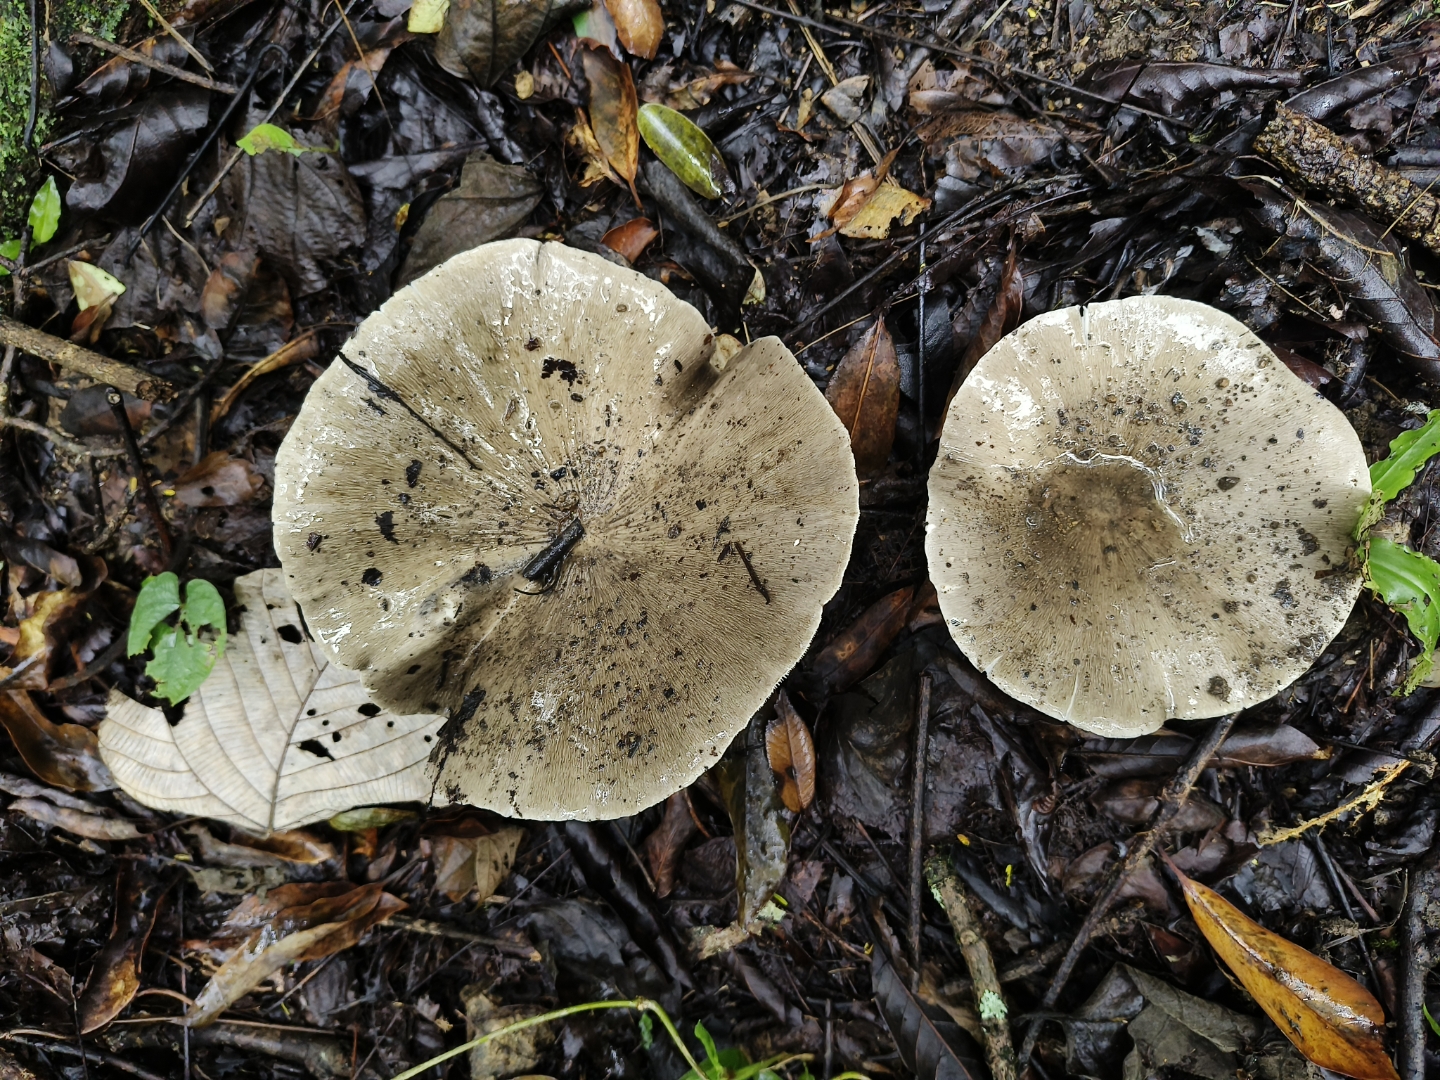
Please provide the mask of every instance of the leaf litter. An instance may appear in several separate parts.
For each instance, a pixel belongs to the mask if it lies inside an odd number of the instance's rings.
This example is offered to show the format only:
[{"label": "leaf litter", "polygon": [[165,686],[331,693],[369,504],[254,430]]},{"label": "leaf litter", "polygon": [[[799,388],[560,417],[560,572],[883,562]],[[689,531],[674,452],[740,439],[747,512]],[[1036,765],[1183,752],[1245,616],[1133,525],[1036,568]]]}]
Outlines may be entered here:
[{"label": "leaf litter", "polygon": [[[1363,984],[1395,1024],[1358,1040],[1320,998],[1309,1030],[1338,1034],[1376,1076],[1424,1060],[1430,928],[1400,944],[1406,873],[1423,874],[1437,815],[1421,775],[1436,740],[1434,690],[1418,685],[1434,634],[1435,468],[1428,462],[1437,336],[1431,254],[1400,239],[1425,225],[1383,199],[1434,179],[1436,105],[1424,82],[1437,54],[1416,8],[1276,11],[1248,0],[1215,15],[1150,19],[1102,2],[1029,10],[988,3],[815,12],[692,3],[358,4],[320,20],[258,4],[193,2],[163,12],[215,69],[209,74],[141,12],[117,12],[112,32],[140,61],[54,33],[42,66],[37,167],[7,187],[0,252],[14,318],[51,334],[51,345],[5,359],[0,404],[0,679],[4,956],[0,995],[17,1025],[58,1037],[16,1036],[6,1050],[34,1072],[73,1032],[77,991],[89,1071],[183,1072],[184,1049],[211,1076],[239,1053],[258,1074],[393,1076],[505,1017],[617,993],[654,995],[702,1030],[725,1068],[795,1058],[780,1074],[982,1067],[964,1032],[983,1030],[943,909],[920,887],[920,957],[909,956],[912,816],[925,846],[950,852],[994,957],[1013,1037],[1051,1075],[1285,1075],[1300,1064],[1282,1033],[1233,982],[1157,858],[1135,869],[1052,1009],[1038,1009],[1074,936],[1205,731],[1182,723],[1131,743],[1081,738],[1002,697],[950,647],[923,562],[925,475],[947,392],[1010,327],[1053,308],[1153,291],[1197,298],[1234,313],[1348,417],[1377,464],[1375,519],[1356,542],[1375,589],[1304,679],[1236,724],[1173,824],[1165,848],[1182,871],[1288,942],[1286,969],[1306,973],[1319,956]],[[627,262],[700,308],[727,351],[777,332],[837,408],[865,471],[855,557],[807,656],[726,761],[659,808],[590,832],[425,808],[444,797],[419,782],[440,717],[415,726],[398,788],[321,721],[345,715],[362,729],[363,692],[326,670],[293,606],[253,584],[272,562],[273,454],[309,385],[357,323],[400,286],[462,248],[512,235],[556,238]],[[166,630],[215,654],[211,681],[244,660],[335,692],[336,714],[289,692],[163,694],[127,635],[146,577],[214,585],[209,626],[164,615]],[[571,1016],[509,1060],[530,1073],[681,1076],[687,1066],[628,1020]],[[132,468],[104,385],[53,359],[67,339],[181,390],[167,403],[126,382],[122,408],[146,468]],[[1312,171],[1283,133],[1304,130],[1346,173],[1381,178],[1373,192]],[[109,737],[125,717],[151,740],[111,775]],[[229,1012],[183,1039],[168,1033],[196,996]],[[217,969],[256,930],[275,939],[250,962]],[[164,558],[143,485],[154,493],[177,554]],[[909,795],[921,728],[927,784],[918,809]],[[269,758],[237,749],[268,723]]]}]

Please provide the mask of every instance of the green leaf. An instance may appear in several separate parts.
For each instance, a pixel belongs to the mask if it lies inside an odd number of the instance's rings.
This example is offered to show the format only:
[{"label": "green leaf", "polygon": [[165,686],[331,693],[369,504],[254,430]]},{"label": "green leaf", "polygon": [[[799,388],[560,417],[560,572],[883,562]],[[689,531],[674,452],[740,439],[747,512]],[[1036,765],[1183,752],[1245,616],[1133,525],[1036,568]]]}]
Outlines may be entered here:
[{"label": "green leaf", "polygon": [[337,831],[346,832],[360,832],[373,828],[381,828],[398,822],[417,819],[418,815],[412,811],[388,807],[361,807],[340,812],[331,817],[328,821],[329,826]]},{"label": "green leaf", "polygon": [[653,1028],[654,1024],[653,1017],[650,1012],[643,1012],[639,1018],[640,1041],[642,1049],[647,1050],[651,1049],[654,1044]]},{"label": "green leaf", "polygon": [[[13,239],[0,243],[0,255],[13,262],[19,258],[20,253],[21,243],[19,239]],[[10,271],[3,267],[0,267],[0,276],[10,276]]]},{"label": "green leaf", "polygon": [[1407,695],[1429,674],[1440,637],[1440,565],[1426,556],[1387,539],[1375,537],[1366,543],[1365,577],[1367,585],[1406,619],[1410,631],[1423,649],[1400,692]]},{"label": "green leaf", "polygon": [[32,244],[42,244],[50,240],[57,230],[62,208],[62,201],[53,176],[49,176],[34,197],[29,210],[28,221],[32,234]]},{"label": "green leaf", "polygon": [[723,159],[705,132],[677,110],[655,103],[647,103],[638,109],[637,124],[642,138],[659,160],[696,194],[713,199],[719,198],[734,187]]},{"label": "green leaf", "polygon": [[262,122],[237,141],[237,145],[248,155],[253,156],[272,150],[298,155],[313,149],[298,143],[290,133],[275,125]]},{"label": "green leaf", "polygon": [[215,644],[203,642],[187,635],[177,628],[164,627],[152,646],[153,657],[146,665],[146,674],[156,682],[155,695],[165,699],[173,705],[185,700],[199,688],[212,669],[220,653]]},{"label": "green leaf", "polygon": [[1357,540],[1383,516],[1385,505],[1413,482],[1417,473],[1431,457],[1440,452],[1440,409],[1429,413],[1425,424],[1420,428],[1402,433],[1390,443],[1388,456],[1370,466],[1371,497],[1364,508],[1354,534]]},{"label": "green leaf", "polygon": [[206,625],[218,628],[222,652],[226,623],[226,614],[223,600],[214,585],[204,579],[193,579],[186,584],[185,601],[181,612],[183,621],[195,632]]},{"label": "green leaf", "polygon": [[1438,1036],[1440,1036],[1440,1026],[1430,1012],[1427,1005],[1422,1002],[1422,1013],[1429,1025],[1432,1031]]},{"label": "green leaf", "polygon": [[179,582],[175,573],[168,572],[155,576],[147,577],[143,582],[132,611],[126,655],[133,656],[144,651],[150,643],[153,630],[180,607]]},{"label": "green leaf", "polygon": [[707,1058],[706,1064],[713,1067],[717,1070],[721,1067],[719,1056],[715,1042],[702,1022],[697,1021],[695,1028],[695,1034],[706,1052]]}]

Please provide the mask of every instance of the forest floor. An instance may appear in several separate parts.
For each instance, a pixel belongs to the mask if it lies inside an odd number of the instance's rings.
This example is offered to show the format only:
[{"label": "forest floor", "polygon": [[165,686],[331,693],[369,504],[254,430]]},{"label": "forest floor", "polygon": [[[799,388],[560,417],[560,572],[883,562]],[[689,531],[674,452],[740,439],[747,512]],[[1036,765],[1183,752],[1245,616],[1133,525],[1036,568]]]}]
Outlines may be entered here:
[{"label": "forest floor", "polygon": [[[1185,721],[1135,741],[1090,738],[1002,695],[964,660],[940,622],[924,559],[926,476],[950,386],[1009,329],[1057,307],[1155,292],[1205,301],[1245,322],[1301,378],[1342,409],[1373,461],[1438,403],[1425,377],[1440,370],[1440,248],[1407,242],[1374,207],[1326,200],[1323,178],[1281,171],[1252,147],[1280,100],[1343,139],[1336,170],[1373,158],[1425,190],[1440,180],[1440,43],[1429,0],[1129,4],[1107,0],[851,0],[849,7],[702,0],[621,0],[587,9],[451,2],[442,33],[412,32],[409,0],[200,0],[161,6],[183,46],[139,4],[70,17],[33,2],[35,79],[27,12],[12,0],[0,33],[6,304],[51,344],[6,352],[0,375],[0,724],[0,1052],[0,1077],[393,1077],[490,1023],[611,996],[658,1000],[688,1037],[700,1021],[718,1045],[790,1076],[987,1074],[976,986],[947,912],[912,860],[940,852],[954,868],[995,965],[1009,1029],[1033,1077],[1303,1077],[1308,1067],[1212,952],[1163,862],[1137,858],[1117,892],[1117,867],[1158,813],[1169,822],[1157,848],[1261,924],[1355,977],[1385,1008],[1384,1038],[1409,1080],[1440,1064],[1421,1010],[1439,918],[1431,747],[1440,736],[1440,690],[1397,694],[1418,651],[1401,618],[1367,591],[1342,632],[1297,683],[1243,713],[1180,807],[1172,783],[1215,726]],[[779,808],[759,720],[717,768],[669,802],[616,822],[565,826],[449,810],[324,822],[262,840],[213,821],[152,812],[109,783],[94,738],[113,689],[151,701],[143,658],[124,655],[131,610],[144,578],[168,570],[230,591],[239,576],[278,565],[270,531],[275,454],[307,391],[354,328],[403,284],[456,252],[506,235],[561,240],[661,280],[723,334],[782,337],[821,390],[854,345],[882,334],[894,347],[899,408],[856,419],[882,459],[864,478],[853,557],[811,648],[784,685],[815,750],[794,769],[817,793],[799,814]],[[661,1033],[624,1011],[577,1013],[471,1061],[456,1057],[425,1076],[679,1077],[687,1066]],[[717,200],[692,195],[645,149],[623,150],[637,101],[672,105],[714,140],[730,183]],[[250,932],[323,926],[326,936],[270,966],[207,1027],[174,1024]],[[145,475],[138,478],[104,387],[52,353],[67,338],[153,380],[123,400]],[[1424,472],[1389,515],[1415,550],[1440,557],[1435,469]],[[267,121],[313,152],[242,154],[236,141]],[[1373,804],[1286,840],[1274,833],[1332,810],[1380,780]],[[923,810],[911,797],[917,741],[924,756]],[[93,43],[107,38],[141,52],[127,60]]]}]

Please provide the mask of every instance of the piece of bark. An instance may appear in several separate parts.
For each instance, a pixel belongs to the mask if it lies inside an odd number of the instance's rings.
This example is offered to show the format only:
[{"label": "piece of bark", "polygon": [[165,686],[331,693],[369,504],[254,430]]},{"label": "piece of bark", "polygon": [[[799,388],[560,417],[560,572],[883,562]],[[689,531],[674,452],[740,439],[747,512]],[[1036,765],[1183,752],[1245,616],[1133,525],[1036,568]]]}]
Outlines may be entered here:
[{"label": "piece of bark", "polygon": [[9,317],[0,315],[0,345],[14,346],[29,354],[90,377],[103,384],[111,385],[136,397],[157,402],[171,401],[176,395],[174,387],[165,380],[19,322]]},{"label": "piece of bark", "polygon": [[1282,104],[1277,104],[1274,116],[1255,139],[1254,149],[1282,170],[1314,192],[1358,206],[1378,220],[1382,225],[1440,254],[1440,199],[1395,171],[1361,155],[1327,127]]}]

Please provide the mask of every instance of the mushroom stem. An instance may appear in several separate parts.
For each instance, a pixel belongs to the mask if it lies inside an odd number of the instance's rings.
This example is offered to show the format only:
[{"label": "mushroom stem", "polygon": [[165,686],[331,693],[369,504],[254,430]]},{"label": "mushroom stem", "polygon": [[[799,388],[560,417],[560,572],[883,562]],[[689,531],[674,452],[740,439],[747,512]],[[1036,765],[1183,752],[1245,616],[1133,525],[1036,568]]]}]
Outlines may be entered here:
[{"label": "mushroom stem", "polygon": [[[1206,737],[1196,744],[1185,764],[1163,791],[1159,806],[1144,831],[1135,836],[1124,859],[1112,869],[1105,887],[1094,902],[1059,966],[1042,1000],[1039,1012],[1048,1014],[1054,1007],[1088,942],[1117,898],[1125,882],[1148,858],[1183,807],[1196,781],[1232,728],[1238,714],[1218,717]],[[1027,1031],[1019,1058],[1020,1063],[1029,1062],[1041,1027],[1032,1021]]]}]

